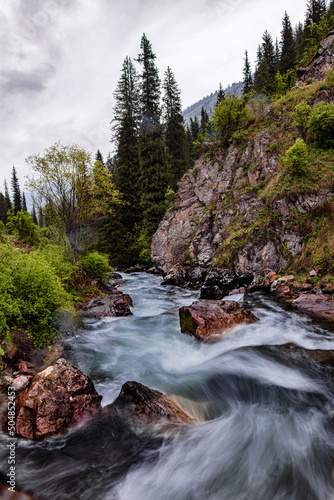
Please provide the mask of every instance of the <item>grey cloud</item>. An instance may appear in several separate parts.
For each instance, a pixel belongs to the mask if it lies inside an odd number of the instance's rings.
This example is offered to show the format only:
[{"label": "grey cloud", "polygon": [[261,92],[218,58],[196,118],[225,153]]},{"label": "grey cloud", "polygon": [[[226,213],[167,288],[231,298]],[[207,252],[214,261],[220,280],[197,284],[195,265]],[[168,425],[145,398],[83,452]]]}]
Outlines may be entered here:
[{"label": "grey cloud", "polygon": [[46,65],[42,68],[29,72],[23,72],[19,70],[4,70],[0,72],[0,82],[2,90],[6,93],[14,93],[37,92],[43,91],[46,87],[46,83],[50,76],[54,74],[55,68],[51,65]]}]

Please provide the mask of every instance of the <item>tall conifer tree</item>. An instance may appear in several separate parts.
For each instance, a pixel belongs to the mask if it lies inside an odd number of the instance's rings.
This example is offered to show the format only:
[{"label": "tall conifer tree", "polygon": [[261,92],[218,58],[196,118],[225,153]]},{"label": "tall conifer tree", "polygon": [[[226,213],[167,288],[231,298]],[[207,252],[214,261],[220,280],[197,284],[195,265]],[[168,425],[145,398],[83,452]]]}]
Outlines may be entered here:
[{"label": "tall conifer tree", "polygon": [[223,89],[221,82],[219,85],[219,88],[217,92],[217,99],[215,108],[216,107],[217,107],[220,102],[225,99],[225,93]]},{"label": "tall conifer tree", "polygon": [[246,49],[245,54],[244,63],[243,76],[244,74],[243,84],[243,94],[244,96],[252,91],[253,87],[253,80],[252,76],[250,63],[248,57],[248,52]]},{"label": "tall conifer tree", "polygon": [[270,34],[265,30],[262,40],[263,40],[262,45],[258,47],[257,65],[255,73],[254,82],[254,90],[259,93],[270,95],[275,91],[275,76],[277,68],[276,64],[275,49]]},{"label": "tall conifer tree", "polygon": [[28,212],[27,211],[27,207],[25,195],[24,190],[22,193],[22,211]]},{"label": "tall conifer tree", "polygon": [[177,183],[188,168],[188,159],[186,138],[184,124],[184,120],[182,115],[181,92],[178,86],[173,73],[169,66],[165,73],[165,77],[163,83],[164,94],[163,99],[163,109],[164,129],[165,143],[167,151],[169,168],[168,171],[168,184],[174,191],[177,187]]},{"label": "tall conifer tree", "polygon": [[280,43],[281,47],[281,51],[279,65],[279,70],[282,75],[286,73],[290,69],[294,68],[296,61],[296,45],[290,19],[286,11],[282,22],[281,40]]},{"label": "tall conifer tree", "polygon": [[13,195],[13,206],[14,214],[18,213],[17,212],[22,210],[22,200],[21,195],[18,178],[17,177],[15,166],[13,166],[11,183]]},{"label": "tall conifer tree", "polygon": [[168,168],[162,128],[160,121],[161,110],[160,109],[160,82],[158,70],[155,64],[156,55],[153,53],[151,44],[144,33],[141,40],[141,52],[138,56],[137,61],[142,65],[142,70],[140,88],[140,98],[141,120],[139,138],[139,160],[140,170],[141,204],[145,229],[147,236],[151,237],[156,229],[165,211],[165,195],[168,185]]}]

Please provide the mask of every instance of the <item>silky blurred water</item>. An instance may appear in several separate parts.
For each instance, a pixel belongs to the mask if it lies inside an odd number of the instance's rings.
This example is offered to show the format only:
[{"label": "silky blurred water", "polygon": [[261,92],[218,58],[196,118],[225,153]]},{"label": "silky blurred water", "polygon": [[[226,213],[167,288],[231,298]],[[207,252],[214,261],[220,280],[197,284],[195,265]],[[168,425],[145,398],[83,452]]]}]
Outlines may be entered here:
[{"label": "silky blurred water", "polygon": [[[308,349],[334,349],[333,334],[305,317],[283,309],[278,304],[260,296],[253,298],[248,305],[261,320],[257,323],[238,327],[218,342],[210,345],[201,344],[191,337],[180,333],[178,314],[179,306],[190,304],[198,298],[198,293],[188,289],[160,285],[160,277],[138,272],[119,281],[120,289],[133,297],[133,316],[86,322],[85,327],[67,340],[66,358],[92,378],[104,406],[114,401],[125,381],[136,381],[172,395],[199,421],[171,438],[152,440],[136,435],[121,422],[114,420],[97,422],[88,429],[78,429],[63,436],[36,443],[20,440],[18,444],[17,480],[23,487],[37,490],[44,499],[161,500],[327,500],[334,498],[333,481],[333,440],[332,419],[334,392],[331,372],[311,362],[300,360],[293,363],[280,349],[267,347],[293,342]],[[0,455],[1,465],[5,468],[6,455],[3,447]]]}]

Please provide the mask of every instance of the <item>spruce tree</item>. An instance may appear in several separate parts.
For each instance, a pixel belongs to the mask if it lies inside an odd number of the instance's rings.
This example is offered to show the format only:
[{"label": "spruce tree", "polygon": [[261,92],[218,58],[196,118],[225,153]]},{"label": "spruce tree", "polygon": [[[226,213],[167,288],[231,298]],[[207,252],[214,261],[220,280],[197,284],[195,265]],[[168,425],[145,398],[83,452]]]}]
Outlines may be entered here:
[{"label": "spruce tree", "polygon": [[0,192],[0,220],[5,224],[6,224],[7,220],[6,199],[2,192]]},{"label": "spruce tree", "polygon": [[114,207],[111,215],[100,224],[101,243],[115,261],[122,262],[126,254],[130,255],[134,240],[135,226],[141,222],[140,203],[141,195],[139,177],[140,177],[138,143],[139,107],[139,93],[137,72],[131,59],[127,56],[123,62],[120,79],[114,92],[115,104],[113,111],[112,130],[112,140],[116,147],[116,153],[112,159],[109,153],[106,163],[108,170],[112,175],[112,179],[116,187],[121,192],[122,204]]},{"label": "spruce tree", "polygon": [[252,91],[253,87],[253,80],[252,76],[250,63],[248,57],[248,52],[246,49],[245,54],[244,63],[243,76],[244,74],[243,84],[243,94],[244,96]]},{"label": "spruce tree", "polygon": [[222,87],[222,85],[220,82],[219,87],[219,88],[217,92],[217,99],[215,109],[221,101],[225,99],[225,93]]},{"label": "spruce tree", "polygon": [[160,121],[161,112],[159,103],[160,101],[160,82],[158,70],[155,64],[156,55],[153,53],[151,44],[144,33],[141,40],[141,48],[142,52],[138,55],[137,61],[141,64],[142,68],[140,87],[140,102],[141,118],[139,138],[139,157],[140,173],[141,203],[142,213],[144,221],[145,233],[149,238],[153,235],[165,211],[165,195],[168,185],[168,168],[162,128]]},{"label": "spruce tree", "polygon": [[168,66],[163,83],[164,94],[163,102],[164,135],[168,158],[168,183],[172,190],[176,190],[177,183],[188,168],[188,155],[183,115],[182,117],[181,91],[178,86],[173,73]]},{"label": "spruce tree", "polygon": [[281,42],[280,40],[281,51],[279,65],[279,72],[283,75],[290,69],[294,68],[296,63],[296,45],[294,37],[293,31],[289,17],[286,11],[282,21]]},{"label": "spruce tree", "polygon": [[33,205],[32,214],[31,214],[34,224],[38,225],[38,221],[36,213],[35,205]]},{"label": "spruce tree", "polygon": [[199,133],[200,133],[200,126],[199,121],[197,116],[195,116],[194,119],[190,118],[190,128],[193,142],[194,141],[196,141]]},{"label": "spruce tree", "polygon": [[95,156],[95,161],[97,161],[101,163],[103,166],[104,164],[104,160],[102,154],[99,149],[98,149]]},{"label": "spruce tree", "polygon": [[326,13],[326,4],[325,0],[308,0],[307,5],[306,15],[305,22],[305,26],[308,26],[313,24],[317,24]]},{"label": "spruce tree", "polygon": [[9,210],[12,210],[12,203],[10,197],[8,188],[7,183],[8,182],[4,181],[4,190],[5,204],[6,222],[7,220],[7,214]]},{"label": "spruce tree", "polygon": [[207,112],[202,105],[201,112],[200,131],[200,133],[204,136],[206,132],[208,126],[209,120],[209,116]]},{"label": "spruce tree", "polygon": [[18,180],[16,172],[15,166],[13,166],[11,183],[13,195],[13,206],[14,214],[22,210],[22,201],[20,189]]},{"label": "spruce tree", "polygon": [[302,58],[305,47],[305,31],[302,23],[298,23],[295,28],[294,33],[294,38],[296,53],[296,61],[298,65],[300,63],[299,62]]},{"label": "spruce tree", "polygon": [[28,212],[27,211],[27,207],[25,195],[24,190],[22,193],[22,211]]},{"label": "spruce tree", "polygon": [[276,65],[275,49],[270,34],[265,30],[262,40],[263,40],[262,45],[258,47],[257,64],[254,80],[254,90],[258,93],[263,93],[269,95],[273,94],[275,90],[275,76],[277,68]]}]

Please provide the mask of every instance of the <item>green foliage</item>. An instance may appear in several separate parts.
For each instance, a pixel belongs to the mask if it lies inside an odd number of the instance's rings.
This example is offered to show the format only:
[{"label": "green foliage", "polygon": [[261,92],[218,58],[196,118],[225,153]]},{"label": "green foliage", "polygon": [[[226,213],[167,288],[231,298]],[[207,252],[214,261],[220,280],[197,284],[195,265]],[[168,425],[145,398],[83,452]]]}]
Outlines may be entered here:
[{"label": "green foliage", "polygon": [[301,135],[305,141],[306,137],[308,126],[309,119],[312,109],[305,101],[303,101],[297,105],[293,114],[292,115],[294,118],[293,125],[297,128]]},{"label": "green foliage", "polygon": [[13,166],[12,173],[12,177],[11,182],[13,194],[13,206],[14,214],[22,210],[22,199],[18,180],[16,172],[15,166]]},{"label": "green foliage", "polygon": [[317,146],[324,149],[334,148],[334,103],[319,103],[311,112],[308,124],[308,130],[312,138]]},{"label": "green foliage", "polygon": [[72,309],[72,301],[70,296],[64,289],[59,278],[45,259],[36,252],[22,253],[8,245],[0,245],[0,331],[3,336],[10,329],[26,329],[38,348],[51,344],[56,340],[58,323],[57,314],[65,308]]},{"label": "green foliage", "polygon": [[249,118],[249,115],[245,106],[245,99],[238,98],[234,95],[230,95],[219,103],[215,111],[212,119],[214,127],[219,133],[222,141],[224,145],[227,145],[228,141],[234,132],[243,126],[245,126]]},{"label": "green foliage", "polygon": [[61,282],[65,285],[69,283],[71,279],[75,274],[78,270],[78,264],[73,262],[72,255],[68,252],[64,246],[60,246],[54,243],[47,238],[41,238],[39,247],[36,251],[52,268],[56,275],[60,278]]},{"label": "green foliage", "polygon": [[113,270],[109,264],[108,256],[95,251],[83,255],[79,258],[84,271],[91,277],[94,278],[103,279],[107,274]]},{"label": "green foliage", "polygon": [[292,146],[287,150],[283,159],[283,163],[288,167],[288,170],[292,175],[301,176],[307,172],[307,168],[309,161],[309,156],[307,147],[303,139],[298,138],[293,146]]},{"label": "green foliage", "polygon": [[32,218],[27,212],[19,211],[14,215],[9,212],[8,217],[7,227],[10,232],[15,235],[23,242],[33,246],[38,244],[40,236],[39,229],[33,222]]},{"label": "green foliage", "polygon": [[169,210],[173,208],[174,202],[177,196],[177,195],[173,189],[169,186],[168,187],[165,195],[166,203],[166,209]]}]

